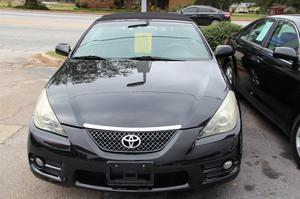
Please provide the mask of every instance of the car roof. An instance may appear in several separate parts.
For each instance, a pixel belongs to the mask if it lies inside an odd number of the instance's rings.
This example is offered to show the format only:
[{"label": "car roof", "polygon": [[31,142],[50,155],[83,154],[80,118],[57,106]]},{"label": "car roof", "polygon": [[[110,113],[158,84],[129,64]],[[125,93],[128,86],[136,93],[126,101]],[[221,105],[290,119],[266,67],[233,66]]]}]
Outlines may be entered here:
[{"label": "car roof", "polygon": [[291,15],[279,15],[269,16],[269,18],[282,19],[290,20],[291,21],[295,23],[300,30],[300,14],[293,14]]},{"label": "car roof", "polygon": [[175,13],[123,13],[119,14],[113,14],[105,15],[101,18],[96,21],[105,21],[118,20],[137,19],[155,19],[168,20],[185,21],[189,22],[193,22],[193,20],[186,16]]}]

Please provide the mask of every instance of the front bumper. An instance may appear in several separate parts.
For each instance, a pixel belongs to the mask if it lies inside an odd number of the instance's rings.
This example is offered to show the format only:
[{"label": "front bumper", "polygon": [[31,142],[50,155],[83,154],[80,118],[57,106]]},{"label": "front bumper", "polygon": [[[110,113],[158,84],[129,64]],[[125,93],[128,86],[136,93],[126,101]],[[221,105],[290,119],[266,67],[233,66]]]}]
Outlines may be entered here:
[{"label": "front bumper", "polygon": [[[84,129],[76,128],[67,126],[63,126],[64,130],[68,134],[67,138],[37,129],[31,122],[28,143],[28,154],[30,167],[32,171],[37,177],[66,186],[74,186],[104,191],[129,192],[153,192],[200,188],[204,185],[231,180],[238,175],[240,168],[242,138],[241,125],[240,123],[230,132],[209,137],[197,140],[195,139],[198,134],[200,129],[194,129],[180,130],[168,145],[162,150],[158,152],[145,154],[126,154],[110,153],[100,150],[98,146],[93,142]],[[131,162],[142,163],[146,161],[153,164],[153,175],[154,180],[152,186],[112,186],[107,183],[108,173],[108,161]],[[233,166],[227,170],[223,169],[223,163],[229,160],[233,161]],[[41,158],[45,164],[42,168],[37,165],[34,160],[37,157]]]}]

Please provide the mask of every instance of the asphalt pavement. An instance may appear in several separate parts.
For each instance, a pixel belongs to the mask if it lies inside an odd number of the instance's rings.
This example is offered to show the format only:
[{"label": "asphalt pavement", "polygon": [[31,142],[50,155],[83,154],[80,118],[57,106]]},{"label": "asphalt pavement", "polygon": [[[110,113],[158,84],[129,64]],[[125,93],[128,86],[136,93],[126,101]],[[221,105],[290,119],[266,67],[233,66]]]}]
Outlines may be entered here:
[{"label": "asphalt pavement", "polygon": [[292,157],[288,138],[270,122],[241,98],[244,140],[244,150],[242,166],[240,175],[233,181],[223,184],[217,185],[197,191],[189,191],[172,193],[140,194],[107,193],[76,188],[67,188],[48,183],[34,177],[30,171],[27,161],[26,145],[28,133],[28,124],[38,96],[41,90],[56,69],[47,67],[29,67],[24,64],[28,56],[38,52],[44,52],[53,49],[57,42],[68,42],[74,44],[87,27],[99,16],[95,15],[82,15],[44,12],[6,11],[0,10],[0,175],[0,199],[33,198],[42,198],[46,199],[59,198],[94,198],[105,199],[154,198],[161,199],[174,198],[201,199],[220,198],[224,199],[235,198],[255,199],[270,198],[296,199],[300,198],[300,170],[297,169]]}]

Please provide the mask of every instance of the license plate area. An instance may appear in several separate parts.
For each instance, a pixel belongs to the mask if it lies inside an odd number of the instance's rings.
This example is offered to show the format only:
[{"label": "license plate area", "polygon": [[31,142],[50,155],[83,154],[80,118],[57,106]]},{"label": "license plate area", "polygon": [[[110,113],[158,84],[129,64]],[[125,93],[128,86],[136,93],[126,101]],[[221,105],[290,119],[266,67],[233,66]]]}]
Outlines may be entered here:
[{"label": "license plate area", "polygon": [[153,162],[122,162],[108,161],[107,164],[108,171],[107,172],[107,181],[108,185],[113,186],[153,186],[154,182]]}]

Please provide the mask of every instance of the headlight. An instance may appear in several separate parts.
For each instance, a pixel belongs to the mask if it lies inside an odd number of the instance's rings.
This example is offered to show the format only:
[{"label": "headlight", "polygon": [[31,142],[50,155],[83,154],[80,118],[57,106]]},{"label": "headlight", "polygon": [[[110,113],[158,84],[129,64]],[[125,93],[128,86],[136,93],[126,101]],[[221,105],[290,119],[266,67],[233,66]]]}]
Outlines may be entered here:
[{"label": "headlight", "polygon": [[235,95],[233,91],[229,91],[227,95],[221,105],[217,111],[202,131],[200,136],[203,137],[226,132],[231,130],[234,129],[237,123],[238,117],[238,108],[237,101]]},{"label": "headlight", "polygon": [[37,128],[48,131],[65,136],[66,136],[62,127],[56,117],[49,103],[45,89],[43,89],[37,103],[34,113],[34,123]]}]

